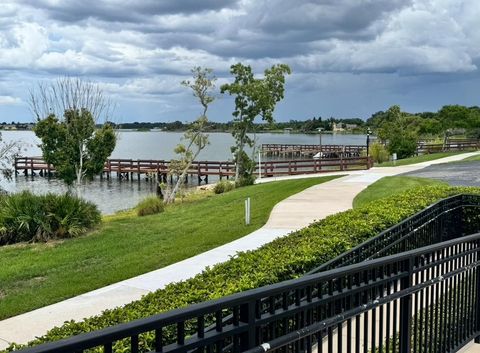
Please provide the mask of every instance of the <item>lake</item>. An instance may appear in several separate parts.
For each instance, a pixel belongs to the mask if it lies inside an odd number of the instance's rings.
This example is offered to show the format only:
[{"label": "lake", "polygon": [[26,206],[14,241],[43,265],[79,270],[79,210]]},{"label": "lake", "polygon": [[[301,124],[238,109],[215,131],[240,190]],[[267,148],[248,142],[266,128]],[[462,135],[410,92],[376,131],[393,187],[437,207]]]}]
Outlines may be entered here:
[{"label": "lake", "polygon": [[[103,214],[110,214],[120,210],[132,208],[143,198],[155,192],[156,184],[143,180],[121,181],[114,178],[108,181],[98,179],[84,187],[82,196],[98,205]],[[119,131],[117,145],[110,158],[145,159],[162,159],[169,160],[175,157],[173,149],[180,142],[184,133],[155,131],[144,132],[130,131]],[[3,187],[10,192],[20,191],[26,189],[36,193],[55,192],[63,192],[67,189],[59,180],[36,177],[32,178],[19,175],[10,183],[2,182]],[[210,144],[201,153],[198,159],[205,160],[232,160],[230,149],[234,142],[233,137],[228,133],[210,133]],[[319,144],[319,135],[271,133],[262,133],[256,135],[259,144],[266,143],[295,144]],[[2,131],[2,137],[4,141],[16,140],[24,144],[23,156],[41,156],[41,151],[38,146],[40,142],[32,131]],[[357,145],[364,145],[366,141],[366,135],[324,134],[322,138],[322,144]],[[197,186],[196,181],[190,187]]]}]

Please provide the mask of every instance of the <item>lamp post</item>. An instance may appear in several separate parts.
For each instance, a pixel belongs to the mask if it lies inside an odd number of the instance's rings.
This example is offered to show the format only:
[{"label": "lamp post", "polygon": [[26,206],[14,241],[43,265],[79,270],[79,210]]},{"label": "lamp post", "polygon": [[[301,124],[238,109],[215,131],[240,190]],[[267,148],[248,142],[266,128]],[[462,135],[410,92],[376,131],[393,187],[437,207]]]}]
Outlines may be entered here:
[{"label": "lamp post", "polygon": [[370,137],[371,132],[370,128],[367,128],[367,136],[366,143],[367,153],[367,157],[369,157],[369,153]]},{"label": "lamp post", "polygon": [[319,133],[319,147],[320,159],[322,156],[322,131],[325,129],[323,128],[317,128],[317,130]]}]

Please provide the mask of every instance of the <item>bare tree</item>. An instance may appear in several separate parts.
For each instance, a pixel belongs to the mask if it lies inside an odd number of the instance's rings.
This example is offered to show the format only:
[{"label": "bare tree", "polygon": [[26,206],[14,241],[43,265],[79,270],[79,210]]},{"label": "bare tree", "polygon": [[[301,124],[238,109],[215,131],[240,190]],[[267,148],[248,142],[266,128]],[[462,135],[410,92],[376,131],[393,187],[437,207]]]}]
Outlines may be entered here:
[{"label": "bare tree", "polygon": [[54,115],[59,118],[63,117],[64,113],[70,110],[76,111],[87,110],[92,116],[96,123],[109,121],[114,105],[111,100],[107,98],[98,83],[77,77],[62,77],[50,83],[40,82],[37,86],[30,90],[29,99],[28,103],[33,114],[37,120],[44,119],[50,115]]},{"label": "bare tree", "polygon": [[202,114],[192,123],[190,127],[185,133],[183,139],[187,141],[187,145],[179,144],[175,149],[175,153],[179,154],[179,159],[170,161],[170,172],[178,176],[176,183],[172,190],[166,196],[165,203],[170,203],[174,202],[176,195],[180,188],[184,183],[185,178],[193,162],[198,156],[201,151],[209,144],[208,135],[204,131],[208,123],[207,113],[209,105],[215,100],[212,92],[215,87],[216,78],[212,75],[212,70],[207,68],[196,67],[192,70],[193,82],[187,80],[182,82],[184,86],[190,88],[193,92],[194,97],[196,97],[203,108]]},{"label": "bare tree", "polygon": [[[65,77],[48,84],[42,83],[30,91],[29,105],[37,121],[34,131],[42,142],[40,146],[45,161],[54,166],[58,175],[69,187],[74,185],[78,196],[80,193],[80,187],[86,178],[91,179],[103,170],[104,163],[114,149],[117,137],[111,124],[107,123],[113,106],[110,100],[105,97],[103,91],[97,83],[79,78]],[[99,128],[95,127],[102,119],[104,124]]]},{"label": "bare tree", "polygon": [[[11,141],[5,142],[2,137],[0,133],[0,176],[7,180],[11,180],[14,172],[14,170],[12,167],[16,157],[18,157],[23,146],[22,142],[16,141]],[[4,191],[2,187],[0,187],[0,191]]]}]

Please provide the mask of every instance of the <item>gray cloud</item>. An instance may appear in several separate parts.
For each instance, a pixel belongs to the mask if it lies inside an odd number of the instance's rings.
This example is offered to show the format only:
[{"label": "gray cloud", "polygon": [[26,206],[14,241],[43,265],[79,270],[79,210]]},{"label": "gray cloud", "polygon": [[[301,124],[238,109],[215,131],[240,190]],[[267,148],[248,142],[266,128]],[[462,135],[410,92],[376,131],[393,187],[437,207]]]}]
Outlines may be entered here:
[{"label": "gray cloud", "polygon": [[[300,102],[299,114],[310,114],[319,102],[333,112],[335,107],[346,116],[346,109],[356,109],[339,103],[341,97],[347,99],[358,90],[360,98],[351,100],[357,105],[362,98],[377,106],[380,99],[412,104],[408,91],[421,91],[420,86],[440,97],[446,97],[431,87],[433,83],[448,90],[455,86],[472,87],[472,82],[479,82],[478,69],[480,62],[480,3],[476,0],[295,0],[188,0],[180,1],[146,0],[86,0],[81,2],[72,0],[4,0],[0,9],[0,96],[4,96],[4,104],[16,102],[15,109],[20,109],[19,100],[24,101],[29,86],[39,78],[49,79],[67,74],[89,77],[101,82],[116,99],[122,100],[126,110],[135,111],[135,102],[146,100],[153,106],[158,102],[156,110],[180,116],[190,104],[178,83],[188,75],[191,67],[199,65],[213,68],[222,83],[229,79],[229,66],[239,61],[252,65],[258,73],[270,65],[280,62],[289,63],[294,73],[288,78],[287,106],[279,109],[280,114],[298,109],[288,94]],[[222,118],[231,116],[223,110],[232,102],[225,98],[213,112]],[[470,105],[473,96],[459,89]],[[424,101],[430,104],[436,99],[425,96]],[[366,93],[369,89],[377,98],[373,99]]]},{"label": "gray cloud", "polygon": [[109,22],[138,22],[156,16],[171,14],[187,14],[211,10],[215,10],[235,5],[238,0],[185,0],[179,1],[157,0],[108,0],[104,1],[92,0],[85,0],[81,1],[71,0],[63,0],[53,4],[47,0],[22,0],[23,4],[45,11],[49,18],[68,23],[86,20],[91,18]]}]

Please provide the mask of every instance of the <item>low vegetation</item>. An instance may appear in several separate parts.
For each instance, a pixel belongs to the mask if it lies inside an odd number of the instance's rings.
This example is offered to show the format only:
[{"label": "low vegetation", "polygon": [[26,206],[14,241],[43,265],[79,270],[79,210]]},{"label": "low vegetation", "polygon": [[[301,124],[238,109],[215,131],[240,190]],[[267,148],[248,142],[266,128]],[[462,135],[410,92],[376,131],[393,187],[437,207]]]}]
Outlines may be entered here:
[{"label": "low vegetation", "polygon": [[155,196],[149,196],[142,200],[136,207],[136,211],[138,216],[144,216],[156,214],[163,212],[165,208],[165,206],[163,202],[159,197]]},{"label": "low vegetation", "polygon": [[[163,213],[143,217],[139,217],[133,212],[107,217],[97,230],[86,236],[44,244],[22,244],[0,247],[0,279],[2,295],[0,297],[0,320],[34,309],[166,266],[206,251],[251,233],[265,224],[274,205],[285,198],[314,185],[334,179],[335,176],[267,183],[238,189],[217,197],[212,192],[195,194],[184,202],[168,206]],[[244,199],[251,197],[251,224],[247,226],[244,222]]]},{"label": "low vegetation", "polygon": [[215,194],[220,194],[233,190],[235,187],[235,183],[226,180],[222,180],[218,182],[217,182],[214,187],[213,190]]},{"label": "low vegetation", "polygon": [[33,242],[76,237],[85,233],[100,222],[101,216],[96,206],[92,203],[68,194],[60,195],[51,194],[35,195],[27,191],[19,193],[1,197],[0,202],[0,245],[11,244],[21,242]]},{"label": "low vegetation", "polygon": [[[480,194],[480,188],[463,188],[443,186],[431,186],[412,189],[367,205],[328,217],[288,236],[280,238],[253,251],[244,252],[226,262],[217,265],[186,281],[171,284],[121,308],[105,311],[100,315],[88,318],[80,322],[68,322],[33,341],[28,345],[34,345],[110,326],[211,299],[301,276],[307,271],[329,260],[424,208],[440,199],[459,193],[473,193]],[[153,349],[153,335],[142,335],[140,346],[145,351]],[[114,349],[119,351],[128,350],[128,340],[116,342]],[[171,336],[166,329],[163,336],[168,340]]]},{"label": "low vegetation", "polygon": [[356,196],[353,201],[353,207],[355,208],[362,207],[373,201],[378,200],[382,198],[387,197],[412,189],[424,186],[447,186],[448,184],[442,181],[432,179],[406,176],[391,176],[389,177],[385,177],[370,185]]}]

